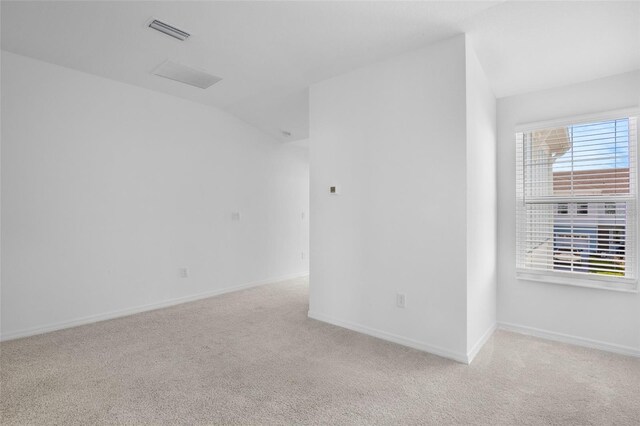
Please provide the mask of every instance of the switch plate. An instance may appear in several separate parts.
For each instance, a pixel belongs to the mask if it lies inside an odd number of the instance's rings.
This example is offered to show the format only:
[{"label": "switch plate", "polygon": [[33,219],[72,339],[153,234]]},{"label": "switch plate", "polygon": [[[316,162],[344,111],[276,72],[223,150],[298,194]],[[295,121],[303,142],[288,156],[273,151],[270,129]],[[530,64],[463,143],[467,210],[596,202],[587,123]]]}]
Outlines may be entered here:
[{"label": "switch plate", "polygon": [[397,293],[396,296],[396,303],[397,307],[401,308],[405,308],[406,306],[406,295],[402,293]]},{"label": "switch plate", "polygon": [[329,187],[329,193],[333,195],[339,195],[340,193],[340,187],[337,185],[333,185]]},{"label": "switch plate", "polygon": [[189,272],[188,273],[188,268],[184,267],[179,269],[179,274],[181,278],[188,278]]},{"label": "switch plate", "polygon": [[240,214],[240,212],[232,212],[231,219],[232,217],[232,221],[240,221],[241,217]]}]

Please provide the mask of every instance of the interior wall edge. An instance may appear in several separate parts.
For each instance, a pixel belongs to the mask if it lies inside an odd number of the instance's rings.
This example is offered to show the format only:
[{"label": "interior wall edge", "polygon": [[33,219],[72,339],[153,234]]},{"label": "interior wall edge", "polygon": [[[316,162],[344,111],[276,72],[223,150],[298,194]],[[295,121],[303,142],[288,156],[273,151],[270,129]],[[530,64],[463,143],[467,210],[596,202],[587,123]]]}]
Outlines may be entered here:
[{"label": "interior wall edge", "polygon": [[488,341],[493,335],[498,328],[497,322],[490,326],[480,338],[476,342],[468,352],[466,356],[467,358],[467,364],[471,364],[476,356]]},{"label": "interior wall edge", "polygon": [[300,274],[293,274],[245,283],[239,285],[231,286],[191,295],[166,300],[162,301],[104,313],[82,317],[71,320],[24,329],[0,334],[0,342],[18,339],[56,331],[68,329],[80,326],[123,317],[164,308],[195,301],[269,284],[300,278],[304,278],[309,276],[308,272]]},{"label": "interior wall edge", "polygon": [[453,360],[468,365],[470,361],[467,354],[450,350],[415,340],[367,326],[353,322],[340,319],[311,310],[307,313],[309,318],[353,331],[370,336],[425,352],[434,355]]},{"label": "interior wall edge", "polygon": [[607,342],[585,338],[527,326],[499,321],[497,329],[545,339],[558,342],[579,346],[592,349],[596,349],[612,353],[640,358],[640,348],[635,348]]},{"label": "interior wall edge", "polygon": [[[162,91],[155,90],[142,86],[107,77],[102,75],[91,73],[75,68],[48,61],[21,53],[18,53],[4,48],[0,48],[0,57],[3,55],[24,58],[37,63],[42,63],[49,66],[88,76],[115,84],[150,93],[156,96],[159,95],[171,99],[175,102],[195,105],[199,107],[203,107],[214,111],[219,114],[229,117],[246,126],[252,129],[258,134],[269,139],[275,146],[283,143],[272,134],[259,127],[254,123],[250,122],[227,110],[217,106],[206,103],[196,101],[180,96]],[[297,142],[306,138],[301,138],[294,141]]]}]

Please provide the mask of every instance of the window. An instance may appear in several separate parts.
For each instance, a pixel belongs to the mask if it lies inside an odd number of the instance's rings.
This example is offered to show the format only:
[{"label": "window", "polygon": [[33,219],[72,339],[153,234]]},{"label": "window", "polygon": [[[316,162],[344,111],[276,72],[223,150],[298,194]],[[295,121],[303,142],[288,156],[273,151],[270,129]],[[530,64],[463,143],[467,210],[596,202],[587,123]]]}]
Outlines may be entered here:
[{"label": "window", "polygon": [[616,207],[615,203],[605,203],[605,214],[611,215],[615,215],[616,213]]},{"label": "window", "polygon": [[637,290],[637,236],[636,232],[637,178],[636,171],[638,138],[635,116],[627,114],[610,117],[569,122],[526,126],[516,133],[517,153],[517,268],[519,277],[559,283],[626,290]]}]

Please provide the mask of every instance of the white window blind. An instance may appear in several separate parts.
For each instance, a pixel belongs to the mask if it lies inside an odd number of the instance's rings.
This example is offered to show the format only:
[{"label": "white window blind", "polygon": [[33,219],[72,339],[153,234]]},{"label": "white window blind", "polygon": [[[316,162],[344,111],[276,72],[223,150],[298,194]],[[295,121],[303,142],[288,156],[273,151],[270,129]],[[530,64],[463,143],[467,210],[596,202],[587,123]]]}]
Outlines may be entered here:
[{"label": "white window blind", "polygon": [[517,155],[517,271],[541,276],[548,281],[548,277],[556,277],[570,281],[575,279],[586,280],[594,285],[624,290],[636,289],[637,267],[637,120],[635,116],[622,117],[557,124],[551,126],[526,128],[516,133]]}]

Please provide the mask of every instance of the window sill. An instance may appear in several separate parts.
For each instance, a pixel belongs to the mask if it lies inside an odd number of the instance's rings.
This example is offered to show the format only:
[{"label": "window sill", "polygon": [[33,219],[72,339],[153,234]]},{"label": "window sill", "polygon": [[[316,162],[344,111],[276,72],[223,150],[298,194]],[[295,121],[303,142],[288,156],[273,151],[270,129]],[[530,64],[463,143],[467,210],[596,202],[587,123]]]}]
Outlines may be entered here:
[{"label": "window sill", "polygon": [[597,278],[589,278],[561,272],[555,272],[549,271],[541,272],[522,269],[516,270],[516,278],[522,280],[534,281],[555,284],[588,288],[631,293],[638,293],[638,281],[635,279],[601,276]]}]

